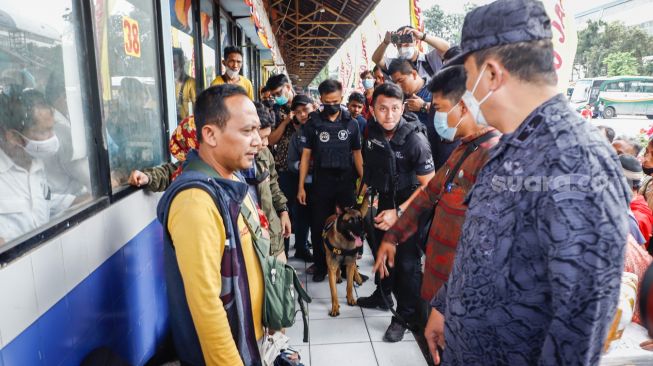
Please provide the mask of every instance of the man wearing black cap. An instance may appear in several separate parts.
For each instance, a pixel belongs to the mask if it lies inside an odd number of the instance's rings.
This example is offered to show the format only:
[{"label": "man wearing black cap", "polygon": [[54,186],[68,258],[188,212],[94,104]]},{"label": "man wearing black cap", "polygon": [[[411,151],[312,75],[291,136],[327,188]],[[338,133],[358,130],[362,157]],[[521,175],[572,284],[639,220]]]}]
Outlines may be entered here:
[{"label": "man wearing black cap", "polygon": [[541,2],[530,0],[500,0],[467,13],[462,32],[462,54],[449,62],[465,65],[470,105],[479,123],[486,122],[504,134],[492,153],[466,200],[468,208],[451,275],[431,303],[435,309],[425,332],[432,354],[437,358],[436,343],[444,348],[444,365],[595,365],[599,363],[601,349],[618,301],[624,249],[628,230],[627,212],[631,194],[614,152],[597,129],[584,121],[568,104],[565,96],[557,93],[550,21]]}]

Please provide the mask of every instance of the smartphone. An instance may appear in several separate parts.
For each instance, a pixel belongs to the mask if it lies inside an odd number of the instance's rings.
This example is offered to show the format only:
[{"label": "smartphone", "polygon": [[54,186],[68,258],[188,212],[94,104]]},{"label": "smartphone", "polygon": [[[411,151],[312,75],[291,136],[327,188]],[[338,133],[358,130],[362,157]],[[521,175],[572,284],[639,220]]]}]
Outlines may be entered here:
[{"label": "smartphone", "polygon": [[405,44],[414,43],[413,33],[400,34],[395,32],[391,36],[391,42],[394,44]]}]

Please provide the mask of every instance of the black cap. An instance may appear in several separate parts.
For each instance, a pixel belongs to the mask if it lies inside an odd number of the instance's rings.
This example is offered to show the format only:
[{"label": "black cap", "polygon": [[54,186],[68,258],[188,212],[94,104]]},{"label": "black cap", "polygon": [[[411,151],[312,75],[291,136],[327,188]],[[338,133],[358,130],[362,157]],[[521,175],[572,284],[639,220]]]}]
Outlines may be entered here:
[{"label": "black cap", "polygon": [[291,106],[291,110],[295,110],[298,106],[312,104],[313,100],[308,96],[304,94],[299,94],[294,97]]},{"label": "black cap", "polygon": [[528,42],[552,38],[551,23],[542,2],[535,0],[498,0],[493,3],[475,8],[466,15],[462,29],[461,42],[462,53],[449,61],[448,64],[462,64],[471,53],[488,48],[522,42]]},{"label": "black cap", "polygon": [[643,179],[643,169],[641,164],[636,157],[631,155],[623,154],[619,155],[619,159],[622,166],[622,170],[624,175],[627,179],[628,183],[632,186],[639,186],[639,182]]}]

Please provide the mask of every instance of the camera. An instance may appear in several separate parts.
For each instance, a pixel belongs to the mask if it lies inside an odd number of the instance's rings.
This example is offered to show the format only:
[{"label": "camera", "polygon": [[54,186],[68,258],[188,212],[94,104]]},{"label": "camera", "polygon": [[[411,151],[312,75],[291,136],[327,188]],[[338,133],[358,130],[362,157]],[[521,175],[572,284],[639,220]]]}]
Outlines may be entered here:
[{"label": "camera", "polygon": [[396,33],[392,33],[391,38],[391,42],[394,44],[405,44],[414,43],[413,33],[400,34],[395,32]]}]

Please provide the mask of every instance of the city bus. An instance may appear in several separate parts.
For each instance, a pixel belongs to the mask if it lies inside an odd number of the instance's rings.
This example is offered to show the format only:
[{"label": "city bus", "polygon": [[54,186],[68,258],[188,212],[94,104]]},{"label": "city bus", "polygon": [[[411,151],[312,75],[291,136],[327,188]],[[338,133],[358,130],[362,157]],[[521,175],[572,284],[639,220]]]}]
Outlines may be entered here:
[{"label": "city bus", "polygon": [[[597,107],[602,101],[605,105],[604,118],[613,118],[619,115],[643,115],[653,120],[653,77],[637,76],[616,76],[618,77],[584,79],[578,80],[574,86],[570,101],[577,111],[589,104],[593,107]],[[598,108],[594,108],[596,117]]]}]

